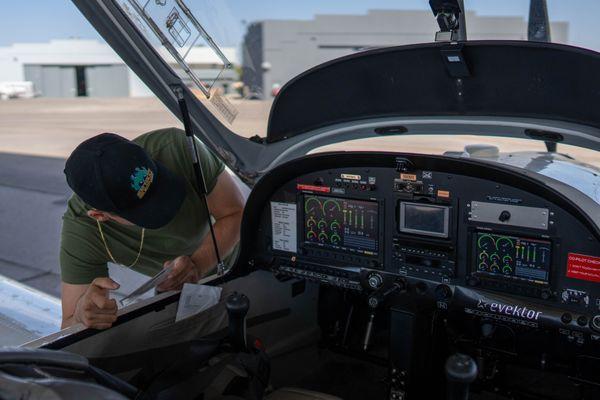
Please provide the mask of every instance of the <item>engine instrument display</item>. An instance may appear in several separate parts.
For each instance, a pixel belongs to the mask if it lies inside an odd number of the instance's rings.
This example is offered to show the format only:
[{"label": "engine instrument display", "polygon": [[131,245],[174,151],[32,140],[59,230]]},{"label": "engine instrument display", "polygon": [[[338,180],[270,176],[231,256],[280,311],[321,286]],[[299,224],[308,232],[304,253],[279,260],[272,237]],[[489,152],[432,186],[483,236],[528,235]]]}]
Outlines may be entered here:
[{"label": "engine instrument display", "polygon": [[549,279],[549,273],[551,265],[551,243],[547,241],[487,233],[479,232],[475,235],[476,272],[493,276],[527,281],[540,284],[547,284]]},{"label": "engine instrument display", "polygon": [[378,203],[374,201],[365,201],[322,196],[308,195],[304,197],[304,240],[306,244],[312,245],[335,250],[346,251],[367,256],[377,256],[379,252],[379,220]]}]

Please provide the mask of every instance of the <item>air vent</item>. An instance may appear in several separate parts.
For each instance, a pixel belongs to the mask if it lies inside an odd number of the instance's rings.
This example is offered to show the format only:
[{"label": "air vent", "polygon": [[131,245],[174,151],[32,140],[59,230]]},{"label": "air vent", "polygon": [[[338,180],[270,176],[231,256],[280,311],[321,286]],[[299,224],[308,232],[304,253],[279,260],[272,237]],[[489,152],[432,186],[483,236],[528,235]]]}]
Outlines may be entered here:
[{"label": "air vent", "polygon": [[379,127],[375,129],[375,133],[379,135],[388,135],[403,134],[409,131],[408,130],[405,126],[388,126],[386,127]]}]

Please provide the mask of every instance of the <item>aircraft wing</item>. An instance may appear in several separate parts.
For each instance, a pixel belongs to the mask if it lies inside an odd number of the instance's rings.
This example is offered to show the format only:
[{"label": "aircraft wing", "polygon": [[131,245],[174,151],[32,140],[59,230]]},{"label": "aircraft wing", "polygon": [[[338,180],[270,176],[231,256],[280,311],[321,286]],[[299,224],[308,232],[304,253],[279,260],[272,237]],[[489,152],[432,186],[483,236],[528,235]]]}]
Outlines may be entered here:
[{"label": "aircraft wing", "polygon": [[18,346],[60,330],[61,320],[61,307],[58,299],[8,278],[0,276],[0,346]]}]

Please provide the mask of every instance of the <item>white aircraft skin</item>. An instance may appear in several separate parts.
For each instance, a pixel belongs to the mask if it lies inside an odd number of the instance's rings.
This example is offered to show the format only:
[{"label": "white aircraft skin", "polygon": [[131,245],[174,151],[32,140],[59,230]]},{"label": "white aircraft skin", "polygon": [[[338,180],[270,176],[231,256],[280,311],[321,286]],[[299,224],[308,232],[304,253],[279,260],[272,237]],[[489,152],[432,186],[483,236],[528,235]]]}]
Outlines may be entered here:
[{"label": "white aircraft skin", "polygon": [[524,152],[498,153],[496,146],[484,145],[465,146],[465,152],[447,152],[446,155],[464,158],[472,158],[491,161],[520,168],[549,177],[575,188],[600,204],[600,168],[576,160],[565,154],[560,153],[560,146],[557,153],[543,152]]},{"label": "white aircraft skin", "polygon": [[11,279],[0,276],[0,346],[13,346],[22,344],[50,334],[60,329],[61,323],[61,305],[58,299]]}]

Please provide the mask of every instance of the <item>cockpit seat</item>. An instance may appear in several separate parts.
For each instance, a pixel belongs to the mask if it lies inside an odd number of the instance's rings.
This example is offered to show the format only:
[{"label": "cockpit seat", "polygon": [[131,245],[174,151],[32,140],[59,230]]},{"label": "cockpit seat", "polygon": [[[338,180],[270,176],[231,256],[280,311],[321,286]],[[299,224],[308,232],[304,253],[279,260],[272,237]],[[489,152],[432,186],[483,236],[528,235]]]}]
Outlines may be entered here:
[{"label": "cockpit seat", "polygon": [[297,388],[281,388],[272,393],[266,397],[266,400],[341,400],[341,398],[323,393]]}]

